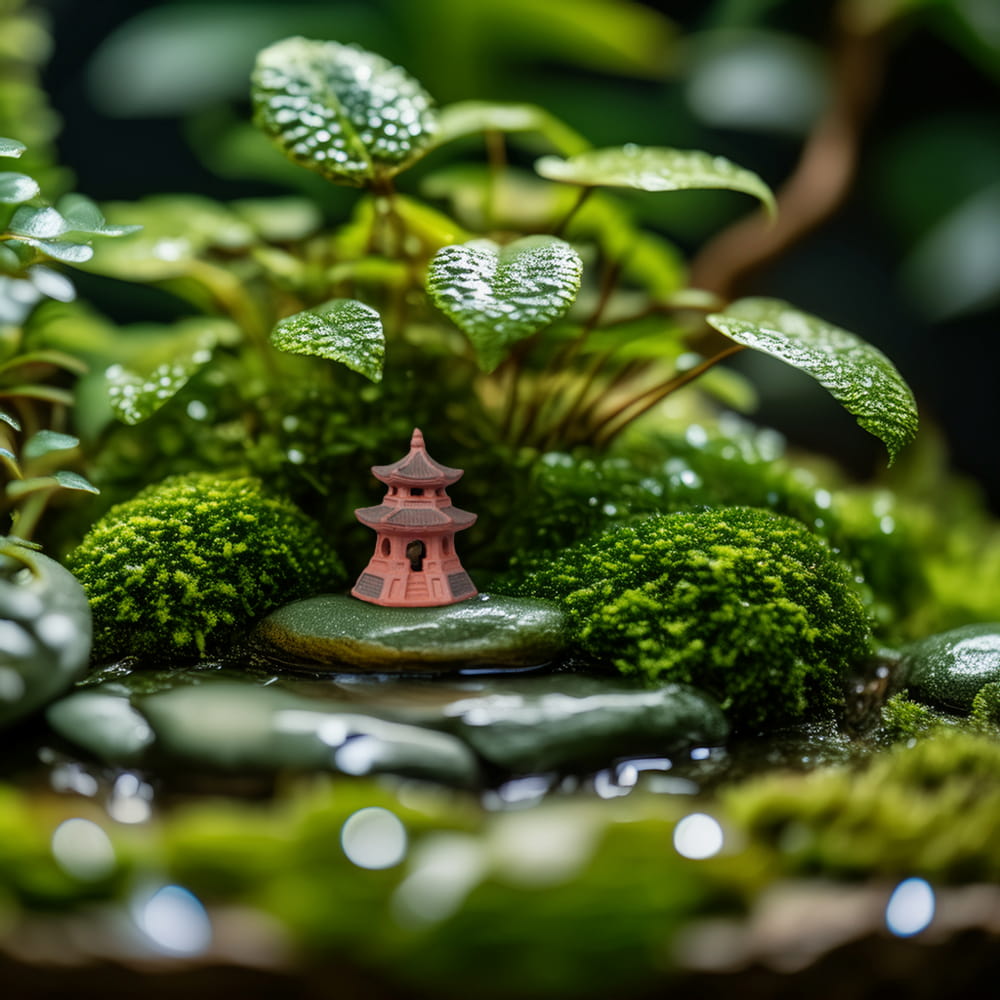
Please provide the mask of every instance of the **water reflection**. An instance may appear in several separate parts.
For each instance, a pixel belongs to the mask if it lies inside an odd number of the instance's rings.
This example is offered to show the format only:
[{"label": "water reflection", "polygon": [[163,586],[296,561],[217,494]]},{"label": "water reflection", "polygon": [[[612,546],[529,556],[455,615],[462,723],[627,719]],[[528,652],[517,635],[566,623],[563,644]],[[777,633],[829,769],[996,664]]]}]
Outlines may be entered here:
[{"label": "water reflection", "polygon": [[367,807],[356,812],[344,823],[341,833],[341,845],[346,856],[356,866],[367,869],[378,870],[393,867],[404,859],[407,849],[407,834],[404,825],[394,813],[381,807]]},{"label": "water reflection", "polygon": [[117,864],[114,848],[105,831],[98,824],[83,818],[71,818],[61,823],[54,831],[51,840],[52,854],[60,868],[72,877],[85,882],[98,881],[112,874]]},{"label": "water reflection", "polygon": [[721,825],[712,816],[702,813],[692,813],[680,820],[674,830],[673,844],[679,854],[689,859],[700,860],[709,858],[719,853],[724,843],[724,835]]},{"label": "water reflection", "polygon": [[935,894],[929,883],[925,879],[915,877],[906,879],[897,885],[890,897],[886,908],[885,921],[890,932],[900,937],[908,937],[919,933],[927,928],[933,920],[935,909]]},{"label": "water reflection", "polygon": [[159,889],[150,896],[136,900],[133,905],[133,914],[136,924],[158,949],[171,954],[189,956],[200,954],[208,949],[212,940],[212,928],[210,919],[203,905],[193,893],[179,885],[168,885]]}]

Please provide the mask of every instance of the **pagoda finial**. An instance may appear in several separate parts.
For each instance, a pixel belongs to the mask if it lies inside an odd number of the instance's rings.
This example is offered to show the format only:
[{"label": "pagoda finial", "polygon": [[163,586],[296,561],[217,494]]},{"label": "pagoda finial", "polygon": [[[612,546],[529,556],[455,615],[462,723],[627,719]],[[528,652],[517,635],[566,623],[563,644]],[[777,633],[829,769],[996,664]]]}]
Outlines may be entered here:
[{"label": "pagoda finial", "polygon": [[410,446],[411,451],[414,450],[426,450],[424,439],[422,432],[419,428],[414,428],[411,439]]}]

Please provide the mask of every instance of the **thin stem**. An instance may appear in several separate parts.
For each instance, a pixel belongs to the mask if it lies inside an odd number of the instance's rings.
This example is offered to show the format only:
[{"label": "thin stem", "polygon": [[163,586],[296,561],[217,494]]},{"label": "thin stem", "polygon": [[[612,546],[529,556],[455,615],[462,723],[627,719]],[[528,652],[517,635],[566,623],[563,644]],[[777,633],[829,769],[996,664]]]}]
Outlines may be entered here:
[{"label": "thin stem", "polygon": [[591,195],[594,189],[593,187],[583,187],[580,192],[576,200],[568,212],[552,231],[552,235],[560,237],[564,234],[569,224]]},{"label": "thin stem", "polygon": [[672,393],[699,377],[721,361],[745,349],[743,345],[733,344],[693,368],[674,377],[666,382],[646,390],[603,417],[590,432],[596,446],[604,447],[629,424],[651,409]]}]

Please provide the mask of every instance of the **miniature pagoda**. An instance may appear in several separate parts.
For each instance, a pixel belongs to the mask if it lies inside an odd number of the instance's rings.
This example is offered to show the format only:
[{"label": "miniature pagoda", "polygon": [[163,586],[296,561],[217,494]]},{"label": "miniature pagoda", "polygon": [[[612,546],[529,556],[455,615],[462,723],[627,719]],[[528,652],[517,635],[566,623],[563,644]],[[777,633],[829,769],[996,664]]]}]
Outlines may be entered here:
[{"label": "miniature pagoda", "polygon": [[478,516],[453,506],[445,490],[462,476],[463,470],[442,466],[428,455],[421,430],[414,429],[408,455],[391,465],[372,467],[372,473],[389,488],[381,504],[355,510],[357,519],[377,533],[375,552],[350,593],[356,598],[383,606],[426,607],[452,604],[475,596],[478,591],[455,553],[454,536],[457,531],[470,527]]}]

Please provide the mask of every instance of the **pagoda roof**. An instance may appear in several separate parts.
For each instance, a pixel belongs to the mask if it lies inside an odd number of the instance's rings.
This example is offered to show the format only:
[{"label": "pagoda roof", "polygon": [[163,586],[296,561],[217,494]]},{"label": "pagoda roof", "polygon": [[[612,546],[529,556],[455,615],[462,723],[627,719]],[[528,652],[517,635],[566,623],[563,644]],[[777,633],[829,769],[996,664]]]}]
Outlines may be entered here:
[{"label": "pagoda roof", "polygon": [[359,521],[371,527],[391,525],[406,528],[452,528],[459,530],[468,527],[477,520],[477,515],[451,505],[443,507],[425,506],[402,506],[386,504],[357,509],[355,513]]},{"label": "pagoda roof", "polygon": [[433,460],[427,452],[422,433],[419,429],[414,429],[408,454],[396,462],[389,465],[372,467],[372,472],[377,479],[387,484],[399,484],[438,487],[451,485],[463,476],[463,470],[447,467]]}]

